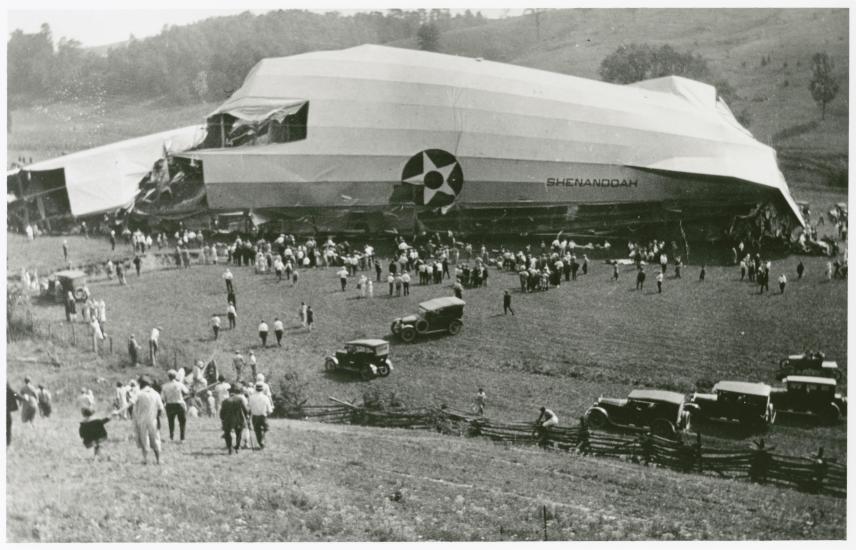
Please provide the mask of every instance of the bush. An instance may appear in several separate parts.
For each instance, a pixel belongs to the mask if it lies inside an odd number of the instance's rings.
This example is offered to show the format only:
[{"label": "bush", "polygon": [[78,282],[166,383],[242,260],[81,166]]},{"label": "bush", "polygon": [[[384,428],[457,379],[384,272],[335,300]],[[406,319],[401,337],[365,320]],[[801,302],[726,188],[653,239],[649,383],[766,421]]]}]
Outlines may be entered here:
[{"label": "bush", "polygon": [[305,416],[304,408],[308,402],[307,391],[308,383],[301,380],[299,374],[293,371],[289,371],[282,376],[279,381],[277,391],[273,394],[274,410],[273,416],[278,417],[299,418]]}]

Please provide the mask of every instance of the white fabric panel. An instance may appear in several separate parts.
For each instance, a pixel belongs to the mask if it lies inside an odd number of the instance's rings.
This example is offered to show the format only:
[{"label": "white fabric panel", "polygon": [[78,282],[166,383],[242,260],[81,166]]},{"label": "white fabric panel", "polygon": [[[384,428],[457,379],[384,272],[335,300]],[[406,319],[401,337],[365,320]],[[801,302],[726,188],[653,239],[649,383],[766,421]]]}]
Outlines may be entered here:
[{"label": "white fabric panel", "polygon": [[191,126],[132,139],[74,153],[28,166],[25,170],[35,172],[63,168],[72,216],[82,216],[127,206],[132,202],[138,190],[138,184],[158,159],[163,157],[165,149],[170,152],[184,151],[199,143],[204,137],[204,131],[199,126]]}]

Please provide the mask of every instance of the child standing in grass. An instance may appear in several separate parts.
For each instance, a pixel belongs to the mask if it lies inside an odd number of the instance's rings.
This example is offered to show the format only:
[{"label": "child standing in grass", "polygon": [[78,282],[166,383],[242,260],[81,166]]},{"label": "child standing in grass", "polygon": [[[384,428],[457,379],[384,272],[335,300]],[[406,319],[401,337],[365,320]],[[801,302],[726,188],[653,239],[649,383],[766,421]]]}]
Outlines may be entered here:
[{"label": "child standing in grass", "polygon": [[92,409],[83,409],[82,413],[84,418],[80,423],[79,434],[83,441],[84,446],[88,449],[94,447],[94,456],[98,458],[101,444],[107,440],[107,433],[105,428],[105,424],[110,421],[110,417],[98,418],[91,418],[94,413]]}]

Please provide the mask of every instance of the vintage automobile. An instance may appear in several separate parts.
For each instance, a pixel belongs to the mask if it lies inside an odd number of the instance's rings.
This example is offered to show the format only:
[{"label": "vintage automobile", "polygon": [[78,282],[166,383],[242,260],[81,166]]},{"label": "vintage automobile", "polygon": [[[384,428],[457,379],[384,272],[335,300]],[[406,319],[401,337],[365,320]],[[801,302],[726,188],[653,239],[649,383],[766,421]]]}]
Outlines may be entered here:
[{"label": "vintage automobile", "polygon": [[768,384],[737,381],[721,381],[714,385],[712,394],[694,393],[690,401],[698,406],[697,412],[699,418],[725,420],[731,421],[754,428],[766,429],[774,423],[776,415],[775,408],[771,400],[771,388]]},{"label": "vintage automobile", "polygon": [[836,392],[837,384],[836,379],[820,377],[793,375],[783,379],[785,386],[781,388],[774,388],[771,395],[772,401],[777,411],[817,415],[825,422],[831,424],[839,422],[846,413],[847,399],[840,393]]},{"label": "vintage automobile", "polygon": [[786,358],[781,360],[779,364],[779,369],[776,374],[777,380],[782,380],[786,377],[792,375],[803,375],[830,378],[840,381],[842,373],[839,369],[836,361],[826,361],[823,353],[810,351],[803,354],[791,355]]},{"label": "vintage automobile", "polygon": [[584,418],[587,426],[594,429],[603,429],[611,426],[630,429],[649,430],[655,435],[670,438],[674,438],[678,432],[688,430],[691,422],[691,411],[697,406],[687,402],[685,395],[670,391],[646,389],[636,389],[631,391],[626,399],[621,399],[600,397],[596,403],[586,411]]},{"label": "vintage automobile", "polygon": [[398,336],[405,342],[413,342],[417,336],[447,331],[451,335],[458,335],[463,325],[461,319],[465,302],[455,297],[440,297],[420,303],[418,313],[395,319],[390,326],[392,334]]},{"label": "vintage automobile", "polygon": [[87,282],[85,272],[78,270],[64,270],[56,272],[49,277],[48,282],[48,294],[53,296],[56,302],[64,302],[68,292],[71,291],[76,301],[80,302],[85,301],[87,297],[84,288]]},{"label": "vintage automobile", "polygon": [[325,360],[325,369],[329,371],[340,371],[357,372],[365,381],[376,376],[387,377],[393,369],[389,356],[389,342],[379,339],[359,339],[345,343],[344,349],[336,351],[334,355],[327,356]]}]

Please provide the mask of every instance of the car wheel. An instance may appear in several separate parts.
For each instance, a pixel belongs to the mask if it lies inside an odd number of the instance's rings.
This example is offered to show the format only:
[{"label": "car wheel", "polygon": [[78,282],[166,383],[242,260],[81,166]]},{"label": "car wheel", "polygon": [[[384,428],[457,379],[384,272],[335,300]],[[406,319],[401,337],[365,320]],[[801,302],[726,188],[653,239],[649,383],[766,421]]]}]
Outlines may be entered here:
[{"label": "car wheel", "polygon": [[413,342],[415,339],[417,334],[415,328],[411,326],[406,326],[401,329],[400,335],[403,341],[409,343]]},{"label": "car wheel", "polygon": [[823,420],[828,424],[834,424],[840,421],[841,416],[841,412],[839,407],[835,403],[831,403],[824,408],[822,415]]},{"label": "car wheel", "polygon": [[429,324],[427,320],[423,319],[420,319],[416,322],[415,327],[417,333],[424,334],[429,330]]},{"label": "car wheel", "polygon": [[451,335],[455,335],[459,334],[462,328],[462,322],[459,320],[454,320],[448,325],[448,330]]},{"label": "car wheel", "polygon": [[393,322],[390,328],[391,334],[396,335],[398,335],[401,331],[400,327],[398,322]]},{"label": "car wheel", "polygon": [[85,291],[81,288],[76,288],[78,289],[75,289],[73,294],[76,300],[81,301],[85,301],[86,297]]},{"label": "car wheel", "polygon": [[607,416],[603,411],[596,409],[590,409],[585,415],[586,426],[591,429],[605,429],[609,424],[609,420]]},{"label": "car wheel", "polygon": [[331,371],[335,370],[337,366],[336,363],[333,358],[328,357],[325,362],[325,370],[330,371]]},{"label": "car wheel", "polygon": [[390,368],[388,362],[384,361],[386,362],[381,363],[377,368],[378,375],[382,377],[387,377],[390,373]]},{"label": "car wheel", "polygon": [[652,435],[665,438],[674,438],[676,434],[676,429],[673,423],[663,418],[658,418],[652,422],[650,427]]}]

